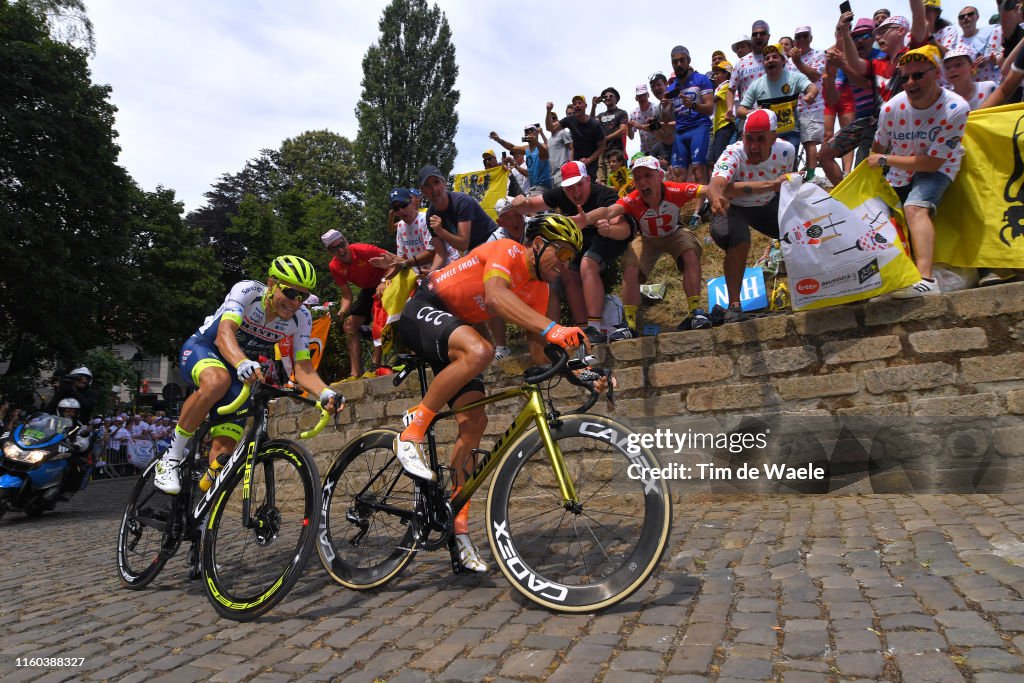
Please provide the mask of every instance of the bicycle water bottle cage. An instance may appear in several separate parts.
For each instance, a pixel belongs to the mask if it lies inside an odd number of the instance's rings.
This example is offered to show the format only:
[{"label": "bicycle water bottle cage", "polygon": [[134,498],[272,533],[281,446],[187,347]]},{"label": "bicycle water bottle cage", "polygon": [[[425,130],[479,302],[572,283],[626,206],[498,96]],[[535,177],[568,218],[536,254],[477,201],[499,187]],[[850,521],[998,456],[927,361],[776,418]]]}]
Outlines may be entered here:
[{"label": "bicycle water bottle cage", "polygon": [[414,354],[398,354],[395,365],[404,365],[404,368],[396,374],[393,380],[393,385],[397,388],[413,371],[417,370],[419,366],[425,363],[425,360]]}]

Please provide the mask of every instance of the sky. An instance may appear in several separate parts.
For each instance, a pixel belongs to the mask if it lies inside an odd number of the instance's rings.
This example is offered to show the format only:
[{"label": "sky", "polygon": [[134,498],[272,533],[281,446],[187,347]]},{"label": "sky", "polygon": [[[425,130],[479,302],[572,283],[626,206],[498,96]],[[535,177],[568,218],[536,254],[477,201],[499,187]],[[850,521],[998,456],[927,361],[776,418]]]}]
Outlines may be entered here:
[{"label": "sky", "polygon": [[[355,140],[358,128],[354,110],[361,93],[362,57],[379,36],[378,23],[385,0],[305,0],[296,3],[271,0],[131,0],[84,0],[95,31],[96,55],[90,60],[93,82],[111,85],[122,164],[143,189],[172,188],[188,212],[205,204],[203,194],[222,174],[238,172],[264,148],[278,148],[284,140],[310,130],[327,129]],[[656,71],[670,72],[669,51],[679,43],[690,49],[695,69],[709,70],[711,52],[720,48],[734,61],[729,46],[759,18],[769,22],[773,40],[793,33],[797,25],[811,25],[815,37],[811,46],[823,50],[831,44],[839,4],[817,0],[740,0],[711,8],[699,2],[646,4],[642,10],[621,1],[592,0],[588,3],[522,0],[516,3],[439,0],[452,29],[458,67],[459,119],[455,173],[479,169],[481,152],[494,146],[487,133],[494,130],[507,140],[518,140],[525,125],[542,120],[547,100],[561,114],[574,93],[592,97],[609,85],[621,92],[621,109],[635,109],[635,87]],[[854,12],[868,17],[879,5],[909,17],[908,0],[853,1]],[[944,16],[954,16],[964,3],[945,3]],[[638,139],[628,149],[638,150]]]}]

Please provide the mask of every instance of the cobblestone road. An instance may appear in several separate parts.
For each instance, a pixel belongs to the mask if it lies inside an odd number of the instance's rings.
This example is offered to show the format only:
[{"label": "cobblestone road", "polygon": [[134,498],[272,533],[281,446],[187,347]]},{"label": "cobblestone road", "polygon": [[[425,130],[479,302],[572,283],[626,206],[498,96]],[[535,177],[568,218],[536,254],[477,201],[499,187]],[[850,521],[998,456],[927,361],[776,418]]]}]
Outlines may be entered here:
[{"label": "cobblestone road", "polygon": [[[36,521],[12,512],[0,522],[0,680],[310,681],[530,680],[571,681],[844,681],[848,680],[1020,682],[1024,675],[1024,496],[707,497],[677,505],[672,547],[660,572],[630,601],[598,616],[560,616],[529,607],[512,595],[498,573],[482,578],[450,575],[446,554],[420,554],[407,573],[378,594],[356,594],[331,584],[315,562],[284,603],[258,623],[242,625],[217,619],[198,584],[185,581],[184,552],[172,560],[152,588],[138,593],[121,589],[114,574],[115,531],[131,481],[96,481],[73,501]],[[73,668],[18,668],[16,657],[83,657],[84,665]]]}]

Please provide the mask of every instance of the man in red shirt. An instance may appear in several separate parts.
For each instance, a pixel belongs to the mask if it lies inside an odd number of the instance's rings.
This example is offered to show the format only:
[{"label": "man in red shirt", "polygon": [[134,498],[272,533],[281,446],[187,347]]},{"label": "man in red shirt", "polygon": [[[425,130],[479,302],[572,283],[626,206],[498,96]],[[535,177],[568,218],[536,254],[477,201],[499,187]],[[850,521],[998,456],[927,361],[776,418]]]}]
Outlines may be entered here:
[{"label": "man in red shirt", "polygon": [[646,280],[658,259],[665,253],[671,256],[683,278],[683,287],[687,297],[688,313],[678,330],[703,329],[711,326],[711,322],[700,307],[701,293],[701,246],[695,235],[689,230],[680,226],[680,210],[691,201],[699,200],[706,187],[695,183],[664,182],[664,172],[656,158],[647,156],[635,160],[632,168],[633,178],[637,189],[604,211],[597,222],[599,230],[605,225],[604,221],[626,214],[633,217],[640,225],[640,239],[633,240],[623,260],[622,300],[630,328],[636,329],[635,311],[640,302],[640,284]]},{"label": "man in red shirt", "polygon": [[[356,243],[350,244],[340,231],[332,229],[323,234],[321,240],[332,257],[329,266],[330,271],[340,290],[340,305],[337,320],[343,322],[343,330],[347,337],[347,343],[350,360],[350,379],[359,378],[363,373],[359,331],[361,326],[372,318],[373,298],[377,288],[390,270],[370,265],[370,259],[390,255],[386,250],[371,244]],[[373,363],[379,366],[381,359],[381,347],[375,346],[373,354]],[[360,291],[354,303],[350,284],[354,284]]]}]

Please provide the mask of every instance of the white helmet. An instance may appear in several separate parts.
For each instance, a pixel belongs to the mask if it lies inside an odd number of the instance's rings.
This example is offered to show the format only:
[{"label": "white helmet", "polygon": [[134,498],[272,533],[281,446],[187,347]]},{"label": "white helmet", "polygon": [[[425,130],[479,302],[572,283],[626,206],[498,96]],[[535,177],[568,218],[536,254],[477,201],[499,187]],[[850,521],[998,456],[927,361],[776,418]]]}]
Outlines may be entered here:
[{"label": "white helmet", "polygon": [[80,410],[81,406],[79,401],[73,398],[63,398],[58,404],[58,409],[71,409]]},{"label": "white helmet", "polygon": [[87,367],[83,366],[73,369],[69,374],[69,376],[84,376],[88,377],[91,383],[93,376],[91,372]]}]

